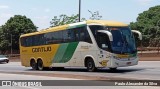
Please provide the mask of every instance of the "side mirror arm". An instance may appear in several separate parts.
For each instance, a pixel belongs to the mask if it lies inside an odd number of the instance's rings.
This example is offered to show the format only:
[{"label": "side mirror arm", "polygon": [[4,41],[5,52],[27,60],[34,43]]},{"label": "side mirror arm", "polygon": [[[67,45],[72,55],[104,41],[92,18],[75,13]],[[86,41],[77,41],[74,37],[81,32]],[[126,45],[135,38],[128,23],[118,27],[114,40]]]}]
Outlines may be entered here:
[{"label": "side mirror arm", "polygon": [[142,36],[141,32],[140,32],[136,30],[130,30],[134,33],[137,33],[139,37],[140,40],[142,40]]},{"label": "side mirror arm", "polygon": [[110,41],[113,41],[113,37],[111,32],[104,30],[98,30],[98,32],[107,34],[109,38]]}]

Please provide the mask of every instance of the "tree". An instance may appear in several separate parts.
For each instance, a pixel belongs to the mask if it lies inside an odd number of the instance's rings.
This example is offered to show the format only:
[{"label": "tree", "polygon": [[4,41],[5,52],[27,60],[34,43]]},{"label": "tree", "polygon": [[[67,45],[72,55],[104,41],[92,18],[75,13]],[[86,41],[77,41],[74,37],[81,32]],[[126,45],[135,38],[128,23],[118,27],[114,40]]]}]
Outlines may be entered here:
[{"label": "tree", "polygon": [[145,11],[142,13],[141,12],[137,18],[137,21],[136,22],[132,22],[130,23],[131,29],[135,29],[140,31],[141,33],[142,31],[143,37],[143,46],[159,46],[160,42],[160,5],[157,6],[149,8],[149,10]]},{"label": "tree", "polygon": [[[79,18],[77,13],[77,15],[72,14],[74,15],[70,16],[68,16],[64,14],[60,15],[58,18],[58,16],[54,16],[54,17],[50,23],[51,25],[51,27],[62,25],[74,23],[79,22],[78,19]],[[81,21],[84,21],[85,19],[86,18],[82,18]]]},{"label": "tree", "polygon": [[[30,19],[25,16],[18,15],[14,15],[16,16],[10,18],[5,24],[6,25],[1,26],[0,31],[0,50],[3,51],[9,50],[12,44],[12,48],[16,50],[19,50],[19,38],[21,34],[23,34],[37,31],[37,28]],[[11,41],[12,39],[12,43],[11,45]]]},{"label": "tree", "polygon": [[1,54],[5,54],[5,52],[9,45],[8,43],[9,43],[8,39],[7,41],[5,35],[3,34],[2,27],[0,29],[0,46]]},{"label": "tree", "polygon": [[[50,28],[51,27],[62,25],[74,23],[79,22],[79,15],[78,14],[76,15],[72,14],[74,15],[68,16],[64,14],[62,14],[58,17],[59,16],[53,16],[55,17],[51,20],[53,21],[50,21],[50,26],[51,24]],[[102,17],[99,13],[98,11],[92,13],[92,12],[88,10],[91,14],[91,15],[90,19],[93,20],[100,20]],[[83,18],[82,17],[81,21],[85,21],[87,19]]]}]

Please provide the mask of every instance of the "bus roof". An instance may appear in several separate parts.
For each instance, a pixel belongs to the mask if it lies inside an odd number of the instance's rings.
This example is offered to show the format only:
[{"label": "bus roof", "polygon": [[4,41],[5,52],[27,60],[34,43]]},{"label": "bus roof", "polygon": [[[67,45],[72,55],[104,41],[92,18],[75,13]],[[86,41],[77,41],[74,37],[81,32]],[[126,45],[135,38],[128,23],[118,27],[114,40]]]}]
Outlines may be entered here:
[{"label": "bus roof", "polygon": [[87,24],[97,24],[107,26],[120,27],[128,26],[128,25],[121,22],[113,21],[99,20],[89,20],[88,19]]},{"label": "bus roof", "polygon": [[78,27],[85,25],[102,25],[106,26],[121,27],[127,26],[129,25],[119,22],[115,21],[111,21],[99,20],[90,20],[82,22],[81,22],[65,25],[53,27],[46,29],[36,32],[25,34],[21,35],[21,37],[23,37],[33,35],[40,34],[48,32],[57,31],[68,29]]}]

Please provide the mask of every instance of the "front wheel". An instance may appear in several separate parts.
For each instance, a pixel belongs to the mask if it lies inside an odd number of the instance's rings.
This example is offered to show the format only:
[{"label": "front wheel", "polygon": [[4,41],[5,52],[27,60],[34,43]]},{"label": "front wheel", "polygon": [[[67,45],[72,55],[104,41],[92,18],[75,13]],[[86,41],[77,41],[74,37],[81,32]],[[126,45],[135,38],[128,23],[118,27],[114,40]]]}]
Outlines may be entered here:
[{"label": "front wheel", "polygon": [[96,70],[96,68],[93,60],[92,59],[88,59],[87,62],[87,70],[90,72],[92,72]]}]

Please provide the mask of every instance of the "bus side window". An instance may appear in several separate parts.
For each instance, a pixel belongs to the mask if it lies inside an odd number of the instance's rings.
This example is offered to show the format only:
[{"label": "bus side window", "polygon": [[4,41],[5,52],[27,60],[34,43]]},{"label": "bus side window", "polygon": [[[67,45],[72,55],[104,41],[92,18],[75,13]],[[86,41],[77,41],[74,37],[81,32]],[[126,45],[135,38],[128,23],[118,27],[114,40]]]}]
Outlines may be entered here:
[{"label": "bus side window", "polygon": [[87,30],[87,27],[86,26],[79,28],[80,33],[79,31],[80,35],[80,41],[89,42],[87,43],[92,43],[90,36]]},{"label": "bus side window", "polygon": [[88,32],[87,28],[84,29],[85,33],[85,42],[92,43],[92,41]]},{"label": "bus side window", "polygon": [[28,37],[26,39],[26,45],[27,47],[32,46],[32,36]]},{"label": "bus side window", "polygon": [[63,37],[62,39],[63,35],[62,37],[62,31],[58,31],[53,33],[54,37],[54,43],[62,43],[63,41]]},{"label": "bus side window", "polygon": [[26,37],[23,37],[20,39],[21,45],[22,46],[26,47],[27,46],[26,43]]},{"label": "bus side window", "polygon": [[68,30],[64,30],[63,32],[62,30],[63,36],[63,43],[67,43],[69,40],[67,32],[68,34]]},{"label": "bus side window", "polygon": [[83,27],[81,27],[77,30],[79,30],[79,34],[80,40],[78,41],[85,41],[85,32]]},{"label": "bus side window", "polygon": [[75,36],[75,40],[76,42],[81,41],[80,36],[80,29],[79,28],[75,28],[74,31]]},{"label": "bus side window", "polygon": [[75,38],[74,29],[68,29],[67,36],[68,34],[68,42],[75,42]]}]

